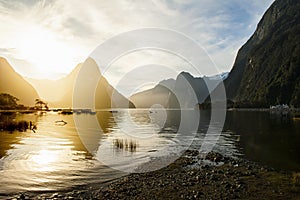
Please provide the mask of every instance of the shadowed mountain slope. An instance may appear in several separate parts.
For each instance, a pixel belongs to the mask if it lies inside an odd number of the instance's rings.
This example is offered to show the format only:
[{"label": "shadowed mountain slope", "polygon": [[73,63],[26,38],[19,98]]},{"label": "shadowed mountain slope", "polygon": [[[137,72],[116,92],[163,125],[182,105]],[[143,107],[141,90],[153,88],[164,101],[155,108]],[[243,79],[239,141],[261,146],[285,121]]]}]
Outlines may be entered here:
[{"label": "shadowed mountain slope", "polygon": [[0,57],[0,93],[7,93],[12,95],[18,98],[19,102],[17,103],[23,104],[27,106],[33,106],[35,103],[35,99],[39,98],[39,97],[36,91],[31,84],[28,83],[22,76],[17,73],[7,61],[5,58]]}]

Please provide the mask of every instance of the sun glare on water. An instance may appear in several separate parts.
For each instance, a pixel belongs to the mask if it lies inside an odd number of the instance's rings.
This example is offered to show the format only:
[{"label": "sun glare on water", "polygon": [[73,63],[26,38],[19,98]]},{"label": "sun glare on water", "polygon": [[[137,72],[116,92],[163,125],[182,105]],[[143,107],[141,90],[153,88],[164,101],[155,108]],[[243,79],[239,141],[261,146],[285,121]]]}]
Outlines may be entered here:
[{"label": "sun glare on water", "polygon": [[59,156],[58,152],[47,150],[40,150],[37,154],[32,156],[31,159],[32,163],[32,167],[34,167],[36,171],[51,171],[53,170],[51,166],[52,166],[51,164],[56,162],[59,160]]}]

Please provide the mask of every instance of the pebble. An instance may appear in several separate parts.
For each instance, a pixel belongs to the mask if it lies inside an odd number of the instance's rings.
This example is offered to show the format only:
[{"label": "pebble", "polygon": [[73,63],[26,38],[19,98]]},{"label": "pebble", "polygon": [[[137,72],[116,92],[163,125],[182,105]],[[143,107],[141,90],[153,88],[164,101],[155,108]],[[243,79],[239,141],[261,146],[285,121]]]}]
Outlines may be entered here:
[{"label": "pebble", "polygon": [[[262,167],[252,163],[225,157],[217,153],[212,152],[207,155],[206,159],[212,159],[213,162],[218,161],[224,162],[224,165],[202,165],[198,168],[184,168],[191,163],[192,158],[185,158],[179,159],[167,167],[157,171],[139,174],[132,174],[122,178],[106,186],[102,186],[97,188],[91,188],[83,190],[79,189],[75,190],[63,195],[58,192],[42,196],[40,194],[41,199],[118,199],[156,199],[157,197],[170,199],[180,197],[184,199],[226,199],[247,198],[251,195],[258,199],[266,197],[262,196],[255,196],[255,192],[249,193],[249,188],[254,188],[262,194],[268,191],[275,195],[285,195],[289,194],[286,188],[279,188],[275,192],[274,187],[274,183],[266,181],[265,174],[269,171],[267,167]],[[24,194],[19,194],[17,199],[23,199],[30,198]],[[191,151],[186,154],[191,155],[198,156],[198,153]],[[276,199],[277,196],[275,196],[269,199]]]}]

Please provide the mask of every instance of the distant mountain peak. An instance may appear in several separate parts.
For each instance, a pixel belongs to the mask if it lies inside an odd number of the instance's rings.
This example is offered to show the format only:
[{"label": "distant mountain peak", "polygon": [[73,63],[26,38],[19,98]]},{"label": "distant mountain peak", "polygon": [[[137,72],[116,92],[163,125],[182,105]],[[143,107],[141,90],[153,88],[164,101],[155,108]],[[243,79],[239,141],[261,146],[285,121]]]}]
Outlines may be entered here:
[{"label": "distant mountain peak", "polygon": [[7,62],[7,59],[3,57],[0,56],[0,62]]},{"label": "distant mountain peak", "polygon": [[14,71],[15,73],[15,71],[6,58],[2,57],[0,57],[0,63],[1,63],[0,67],[2,67],[2,70],[7,70]]},{"label": "distant mountain peak", "polygon": [[193,76],[188,72],[184,71],[182,71],[177,77],[177,79],[181,77],[183,77],[187,79],[188,80],[192,79],[195,77]]},{"label": "distant mountain peak", "polygon": [[223,72],[223,73],[211,76],[207,77],[209,80],[222,80],[223,81],[228,77],[229,73],[230,72]]},{"label": "distant mountain peak", "polygon": [[[77,64],[75,68],[66,76],[60,79],[56,80],[45,80],[27,79],[32,82],[40,93],[41,96],[48,102],[51,107],[56,107],[69,108],[73,106],[72,102],[73,94],[73,90],[79,73],[83,65],[91,66],[91,70],[99,68],[96,63],[93,59],[89,58],[83,63]],[[130,102],[122,95],[117,91],[107,82],[105,78],[102,78],[99,83],[96,92],[96,109],[110,106],[110,101],[112,93],[114,93],[119,104],[121,103],[123,107],[128,102],[131,108],[135,106]],[[86,75],[88,76],[93,74],[93,71],[91,71]],[[86,83],[82,83],[83,85]]]}]

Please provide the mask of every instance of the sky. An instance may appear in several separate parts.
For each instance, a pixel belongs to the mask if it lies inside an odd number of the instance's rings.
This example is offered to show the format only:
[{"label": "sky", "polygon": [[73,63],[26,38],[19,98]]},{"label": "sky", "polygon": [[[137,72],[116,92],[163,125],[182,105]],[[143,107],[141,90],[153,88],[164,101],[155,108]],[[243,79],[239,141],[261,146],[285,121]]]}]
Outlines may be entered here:
[{"label": "sky", "polygon": [[[259,21],[264,13],[274,0],[153,0],[85,0],[0,0],[0,56],[7,58],[17,72],[26,77],[42,79],[58,79],[69,73],[79,63],[84,61],[93,51],[99,45],[107,40],[121,33],[137,29],[151,27],[174,30],[186,35],[196,41],[207,53],[217,68],[219,72],[225,72],[231,69],[238,50],[249,38],[254,32]],[[116,61],[113,68],[107,72],[113,82],[117,83],[119,77],[128,72],[128,68],[138,65],[156,64],[177,66],[182,62],[172,55],[168,55],[164,52],[142,51]],[[169,62],[162,62],[165,60],[172,60]]]}]

